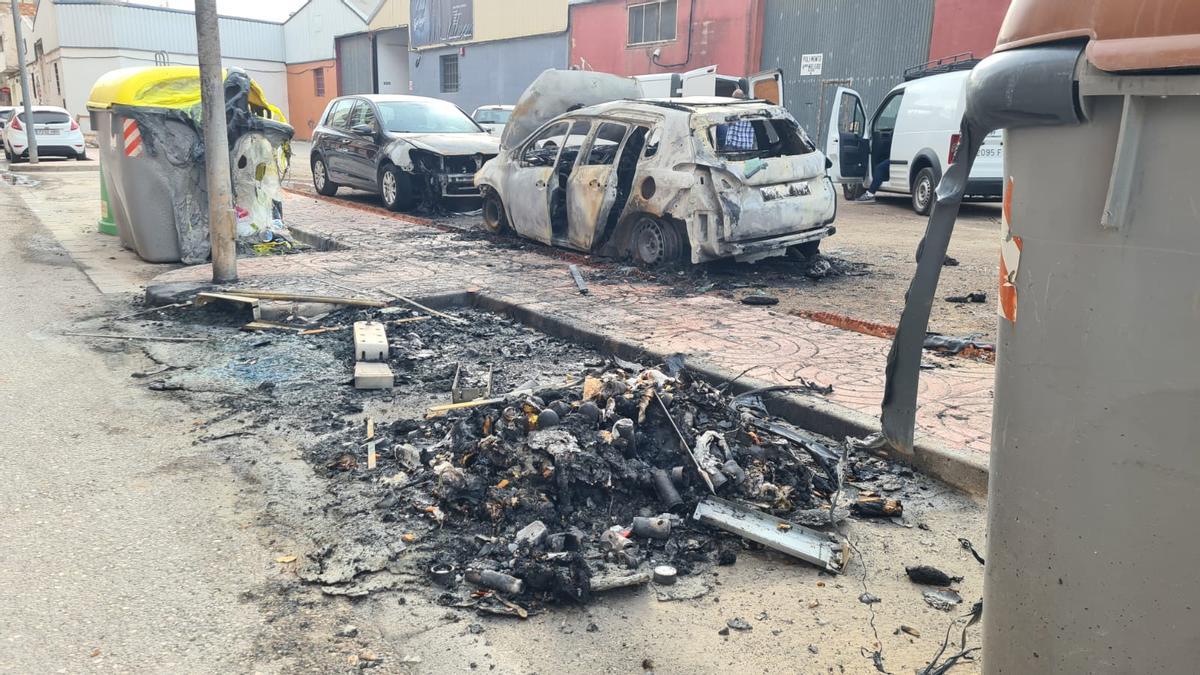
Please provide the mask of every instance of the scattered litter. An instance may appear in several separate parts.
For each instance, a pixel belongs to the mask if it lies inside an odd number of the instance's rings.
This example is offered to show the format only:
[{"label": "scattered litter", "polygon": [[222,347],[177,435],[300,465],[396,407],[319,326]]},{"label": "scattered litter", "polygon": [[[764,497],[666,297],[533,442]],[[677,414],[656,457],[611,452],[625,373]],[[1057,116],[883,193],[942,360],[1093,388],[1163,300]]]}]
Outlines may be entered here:
[{"label": "scattered litter", "polygon": [[949,337],[931,333],[926,335],[923,345],[925,349],[953,354],[957,354],[968,348],[984,351],[995,351],[995,344],[979,340],[977,335],[962,337]]},{"label": "scattered litter", "polygon": [[862,496],[850,505],[850,510],[853,515],[863,518],[895,518],[903,515],[903,503],[897,499],[887,499],[877,496]]},{"label": "scattered litter", "polygon": [[282,564],[294,563],[297,559],[297,555],[283,555],[275,558],[275,562]]},{"label": "scattered litter", "polygon": [[573,264],[569,264],[569,270],[577,287],[580,294],[587,295],[589,291],[586,283],[577,265]]},{"label": "scattered litter", "polygon": [[935,567],[924,565],[906,566],[905,571],[912,582],[919,584],[943,587],[949,586],[952,582],[958,582],[962,581],[962,577],[952,576]]},{"label": "scattered litter", "polygon": [[970,540],[965,538],[960,537],[958,540],[962,548],[970,552],[971,554],[980,565],[986,565],[985,560],[977,551]]},{"label": "scattered litter", "polygon": [[859,602],[870,605],[882,602],[880,598],[868,592],[863,592],[858,598]]},{"label": "scattered litter", "polygon": [[215,304],[223,306],[229,309],[241,312],[245,315],[245,320],[253,322],[261,319],[261,312],[258,298],[230,293],[210,292],[199,292],[194,299],[195,306],[200,307]]},{"label": "scattered litter", "polygon": [[956,258],[946,255],[943,260],[943,266],[954,267],[959,266],[960,262]]},{"label": "scattered litter", "polygon": [[248,298],[294,302],[308,302],[357,307],[378,308],[386,307],[388,302],[362,298],[326,296],[267,291],[251,289],[235,289],[226,294],[241,298]]},{"label": "scattered litter", "polygon": [[911,636],[918,638],[922,636],[919,630],[913,627],[903,624],[901,624],[898,629],[898,632],[902,632]]},{"label": "scattered litter", "polygon": [[752,625],[740,617],[737,617],[727,620],[726,625],[733,630],[748,631],[753,629]]},{"label": "scattered litter", "polygon": [[779,299],[776,297],[762,293],[757,293],[753,294],[747,295],[740,300],[742,304],[757,306],[771,306],[779,303]]},{"label": "scattered litter", "polygon": [[668,565],[658,565],[653,570],[653,580],[655,584],[668,585],[675,584],[677,577],[677,571],[675,567]]},{"label": "scattered litter", "polygon": [[808,263],[804,271],[805,276],[810,279],[817,280],[822,279],[829,276],[835,272],[834,266],[829,260],[822,256],[818,255],[813,257]]},{"label": "scattered litter", "polygon": [[944,299],[948,302],[962,304],[965,303],[983,303],[987,302],[987,293],[983,291],[974,291],[965,295],[955,296],[949,296]]},{"label": "scattered litter", "polygon": [[928,590],[923,593],[923,598],[928,605],[936,609],[944,611],[949,611],[962,602],[962,598],[959,593],[951,589],[937,589],[933,590]]},{"label": "scattered litter", "polygon": [[[714,497],[707,497],[698,504],[693,517],[697,520],[734,533],[753,541],[809,562],[831,572],[842,573],[848,560],[844,546],[836,536],[789,523],[779,518]],[[781,529],[780,524],[789,526]]]}]

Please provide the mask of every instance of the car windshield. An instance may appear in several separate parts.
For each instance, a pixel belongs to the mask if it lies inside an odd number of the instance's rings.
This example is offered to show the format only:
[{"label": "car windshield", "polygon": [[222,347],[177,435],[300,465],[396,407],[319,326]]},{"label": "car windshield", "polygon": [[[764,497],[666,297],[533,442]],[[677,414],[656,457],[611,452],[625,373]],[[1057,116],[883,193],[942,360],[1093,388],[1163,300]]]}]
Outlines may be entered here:
[{"label": "car windshield", "polygon": [[[34,124],[63,124],[70,123],[71,120],[69,115],[65,113],[56,111],[35,111],[33,113]],[[22,110],[19,115],[19,119],[23,122],[25,121],[25,114]]]},{"label": "car windshield", "polygon": [[395,101],[377,102],[383,128],[388,131],[399,133],[480,133],[480,129],[469,117],[453,104],[438,102]]},{"label": "car windshield", "polygon": [[474,118],[478,123],[497,124],[506,124],[512,113],[512,110],[498,109],[482,109],[475,112]]}]

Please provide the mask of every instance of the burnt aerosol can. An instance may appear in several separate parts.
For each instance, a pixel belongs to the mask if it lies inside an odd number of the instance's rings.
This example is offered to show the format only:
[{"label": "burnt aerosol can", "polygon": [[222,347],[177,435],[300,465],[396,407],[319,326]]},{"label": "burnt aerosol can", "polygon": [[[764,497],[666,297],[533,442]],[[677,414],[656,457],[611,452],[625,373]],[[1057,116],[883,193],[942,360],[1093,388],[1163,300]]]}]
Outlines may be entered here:
[{"label": "burnt aerosol can", "polygon": [[[963,140],[972,156],[981,137],[993,129],[1006,129],[998,343],[988,506],[988,531],[983,614],[983,670],[988,674],[1196,672],[1200,576],[1193,569],[1200,547],[1200,312],[1200,203],[1194,170],[1200,150],[1200,3],[1191,0],[1013,0],[996,53],[975,67],[968,85]],[[914,340],[928,316],[926,304],[942,255],[970,167],[969,159],[944,176],[892,355],[884,411],[885,435],[899,448],[911,447],[910,403],[915,403]]]}]

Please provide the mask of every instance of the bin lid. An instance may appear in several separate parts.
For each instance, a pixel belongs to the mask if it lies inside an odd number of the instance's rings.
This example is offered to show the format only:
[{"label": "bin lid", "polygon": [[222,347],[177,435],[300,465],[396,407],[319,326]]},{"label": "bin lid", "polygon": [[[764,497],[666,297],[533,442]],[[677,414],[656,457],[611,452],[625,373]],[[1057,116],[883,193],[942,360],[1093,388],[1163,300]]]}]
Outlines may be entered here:
[{"label": "bin lid", "polygon": [[[116,69],[103,74],[93,86],[86,105],[90,110],[108,110],[114,105],[137,106],[186,110],[198,105],[201,101],[200,92],[199,68],[194,66],[147,66]],[[251,79],[249,98],[250,104],[271,111],[271,120],[286,121],[281,110],[267,101],[259,84]],[[222,70],[222,80],[226,77],[228,71]]]},{"label": "bin lid", "polygon": [[1013,0],[998,36],[997,51],[1074,38],[1088,38],[1087,56],[1092,65],[1104,71],[1156,70],[1200,67],[1200,3],[1195,0]]}]

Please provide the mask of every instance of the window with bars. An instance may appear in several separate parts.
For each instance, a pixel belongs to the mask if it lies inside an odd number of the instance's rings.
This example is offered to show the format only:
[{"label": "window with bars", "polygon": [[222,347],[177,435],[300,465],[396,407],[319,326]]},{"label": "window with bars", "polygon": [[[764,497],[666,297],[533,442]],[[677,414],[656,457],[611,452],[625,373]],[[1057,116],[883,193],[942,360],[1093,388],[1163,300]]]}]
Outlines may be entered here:
[{"label": "window with bars", "polygon": [[314,93],[316,97],[320,98],[326,96],[326,89],[324,67],[318,67],[313,70]]},{"label": "window with bars", "polygon": [[449,93],[458,92],[460,83],[459,74],[459,58],[457,54],[447,54],[440,56],[440,91],[444,93]]},{"label": "window with bars", "polygon": [[663,0],[665,1],[632,5],[628,6],[628,45],[636,45],[674,40],[676,38],[677,0]]}]

